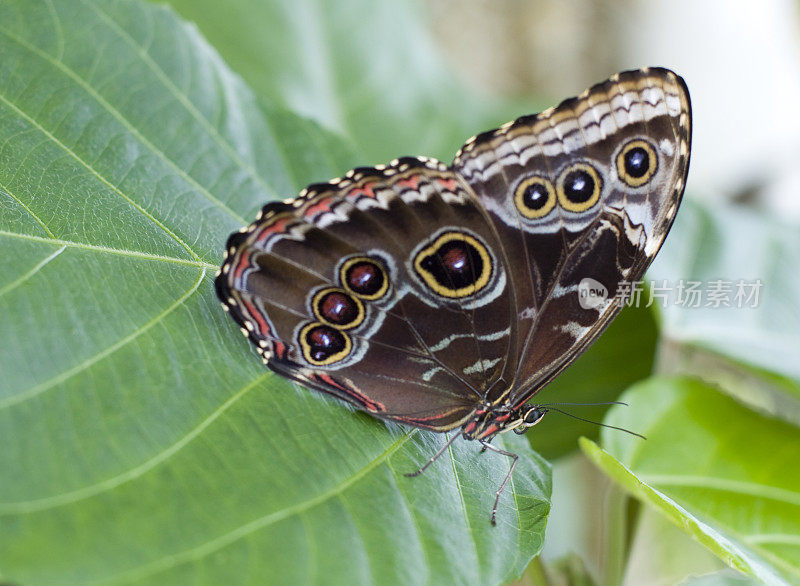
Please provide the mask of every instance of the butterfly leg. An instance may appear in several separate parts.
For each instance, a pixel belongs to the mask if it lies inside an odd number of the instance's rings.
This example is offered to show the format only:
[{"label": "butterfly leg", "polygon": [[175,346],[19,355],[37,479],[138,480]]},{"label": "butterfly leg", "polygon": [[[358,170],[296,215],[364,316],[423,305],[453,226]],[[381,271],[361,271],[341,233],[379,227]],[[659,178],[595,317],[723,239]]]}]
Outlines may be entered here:
[{"label": "butterfly leg", "polygon": [[409,473],[403,474],[408,477],[414,477],[418,476],[424,472],[432,463],[440,457],[459,436],[459,433],[454,433],[452,437],[447,441],[445,445],[436,452],[433,457],[430,458],[425,465],[415,472]]},{"label": "butterfly leg", "polygon": [[496,514],[499,504],[499,500],[502,493],[511,478],[518,461],[519,457],[517,454],[496,447],[485,441],[480,441],[480,442],[484,449],[488,449],[508,457],[512,458],[512,463],[510,469],[496,493],[496,498],[492,509],[491,520],[492,525],[496,525]]}]

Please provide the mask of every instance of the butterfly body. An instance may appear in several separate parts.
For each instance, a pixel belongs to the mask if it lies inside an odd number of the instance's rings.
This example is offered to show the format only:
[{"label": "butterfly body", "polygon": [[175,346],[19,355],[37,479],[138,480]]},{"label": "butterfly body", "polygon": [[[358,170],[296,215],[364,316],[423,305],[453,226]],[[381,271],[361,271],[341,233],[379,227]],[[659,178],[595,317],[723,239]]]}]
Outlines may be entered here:
[{"label": "butterfly body", "polygon": [[[540,420],[544,412],[526,402],[572,362],[597,338],[621,307],[613,295],[623,283],[638,281],[662,244],[680,203],[688,170],[691,130],[690,100],[683,80],[668,70],[653,68],[621,73],[548,111],[519,119],[469,140],[450,166],[426,157],[405,157],[382,166],[353,169],[343,177],[307,187],[296,199],[266,204],[254,223],[229,237],[221,270],[215,282],[219,298],[271,369],[314,390],[331,394],[377,417],[439,432],[460,428],[463,436],[485,444],[502,431],[523,431]],[[580,297],[586,283],[612,294],[588,304]]]}]

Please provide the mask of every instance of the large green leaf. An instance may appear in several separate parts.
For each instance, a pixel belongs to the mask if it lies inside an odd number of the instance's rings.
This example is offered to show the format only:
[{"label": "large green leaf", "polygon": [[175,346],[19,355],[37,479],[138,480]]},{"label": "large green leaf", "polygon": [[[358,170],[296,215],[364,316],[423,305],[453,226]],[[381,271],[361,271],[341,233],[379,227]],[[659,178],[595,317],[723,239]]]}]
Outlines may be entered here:
[{"label": "large green leaf", "polygon": [[[549,467],[519,437],[510,446],[524,457],[502,501],[497,528],[488,525],[494,491],[508,469],[508,460],[461,441],[421,478],[407,478],[446,438],[386,425],[269,375],[217,304],[211,285],[226,234],[249,220],[264,200],[291,195],[301,184],[339,174],[355,161],[343,142],[285,111],[262,108],[192,27],[184,25],[168,10],[139,2],[18,0],[0,3],[0,344],[0,577],[24,584],[318,582],[497,583],[518,573],[541,546],[550,493]],[[264,34],[278,34],[277,23],[264,23]]]},{"label": "large green leaf", "polygon": [[690,379],[652,379],[634,387],[622,396],[631,406],[613,408],[605,422],[646,434],[647,441],[611,430],[602,432],[604,450],[589,440],[582,440],[582,449],[602,470],[634,496],[652,506],[730,565],[768,583],[800,583],[800,469],[797,465],[800,430],[789,424],[757,414],[701,382]]}]

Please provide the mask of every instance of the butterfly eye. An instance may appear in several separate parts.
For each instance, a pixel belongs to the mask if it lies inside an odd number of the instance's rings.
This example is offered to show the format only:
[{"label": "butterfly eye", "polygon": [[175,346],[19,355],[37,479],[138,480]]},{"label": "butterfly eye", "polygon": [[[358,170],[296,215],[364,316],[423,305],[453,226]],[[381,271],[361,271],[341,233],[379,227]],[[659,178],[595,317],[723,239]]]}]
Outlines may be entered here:
[{"label": "butterfly eye", "polygon": [[419,251],[413,259],[413,265],[417,274],[430,289],[442,296],[450,298],[461,298],[476,294],[488,284],[492,273],[492,260],[485,245],[472,236],[459,232],[451,231],[440,235],[433,243]]},{"label": "butterfly eye", "polygon": [[532,408],[524,414],[523,421],[526,426],[532,426],[538,423],[544,416],[546,412],[544,409],[538,408]]},{"label": "butterfly eye", "polygon": [[639,187],[647,183],[654,175],[658,166],[658,159],[655,150],[649,143],[643,140],[634,140],[627,143],[621,150],[616,159],[617,173],[621,180],[631,187]]},{"label": "butterfly eye", "polygon": [[380,263],[368,257],[355,257],[347,260],[340,269],[340,279],[343,287],[354,294],[364,299],[371,301],[379,299],[385,295],[389,286],[389,280],[386,272]]},{"label": "butterfly eye", "polygon": [[307,325],[300,330],[299,340],[304,358],[311,364],[315,366],[322,366],[329,365],[342,360],[349,354],[352,348],[352,342],[347,334],[330,326],[315,322]]},{"label": "butterfly eye", "polygon": [[312,303],[313,312],[319,320],[336,328],[345,329],[350,329],[361,324],[364,319],[364,308],[360,301],[343,290],[332,288],[327,288],[318,292],[314,297]]},{"label": "butterfly eye", "polygon": [[566,210],[572,212],[583,212],[594,206],[599,200],[602,187],[602,180],[594,167],[586,163],[577,163],[566,168],[559,177],[557,185],[557,194],[560,205]]},{"label": "butterfly eye", "polygon": [[535,219],[543,217],[549,213],[555,206],[556,202],[556,197],[555,190],[551,181],[543,177],[535,176],[526,179],[519,184],[515,190],[514,201],[516,207],[522,216],[528,219]]}]

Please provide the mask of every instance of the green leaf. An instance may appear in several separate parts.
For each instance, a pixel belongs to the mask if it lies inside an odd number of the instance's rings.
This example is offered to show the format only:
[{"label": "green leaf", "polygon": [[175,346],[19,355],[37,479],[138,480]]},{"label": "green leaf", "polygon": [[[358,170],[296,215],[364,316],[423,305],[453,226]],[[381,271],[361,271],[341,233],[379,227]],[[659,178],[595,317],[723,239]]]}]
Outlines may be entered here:
[{"label": "green leaf", "polygon": [[[663,334],[667,343],[663,364],[664,369],[698,376],[718,384],[729,393],[770,414],[800,425],[800,310],[798,295],[800,289],[800,228],[754,212],[717,203],[711,208],[690,200],[684,203],[672,231],[649,273],[657,285],[665,281],[674,288],[679,282],[697,281],[706,293],[716,280],[731,283],[728,299],[730,307],[715,307],[712,299],[705,297],[694,307],[679,304],[673,295],[662,312]],[[740,280],[746,283],[761,282],[757,303],[736,300],[737,284]]]},{"label": "green leaf", "polygon": [[508,470],[508,460],[460,441],[420,478],[405,478],[442,445],[445,437],[386,425],[270,375],[218,305],[211,283],[226,235],[248,221],[266,200],[293,195],[301,184],[339,174],[356,161],[346,143],[289,112],[262,106],[192,27],[184,24],[167,9],[133,1],[16,1],[0,3],[0,313],[0,570],[2,578],[23,584],[150,583],[156,584],[326,581],[330,583],[502,582],[519,573],[541,546],[550,493],[550,468],[518,437],[507,446],[523,455],[511,485],[503,495],[497,528],[488,525],[494,492]]},{"label": "green leaf", "polygon": [[634,387],[622,397],[630,406],[613,408],[605,422],[644,433],[646,441],[612,430],[604,430],[602,434],[604,449],[583,438],[580,446],[594,463],[633,496],[652,506],[731,566],[771,584],[800,583],[800,469],[796,464],[800,430],[786,423],[757,414],[699,381],[688,379],[652,379]]},{"label": "green leaf", "polygon": [[651,509],[646,508],[637,516],[635,532],[627,562],[623,585],[631,586],[648,583],[665,585],[695,583],[699,576],[714,576],[713,584],[723,585],[729,583],[741,586],[759,584],[754,579],[728,568],[713,554],[707,549],[701,546],[663,516]]},{"label": "green leaf", "polygon": [[257,94],[317,120],[331,128],[342,131],[355,142],[370,164],[381,163],[403,155],[429,155],[450,163],[457,150],[469,136],[506,122],[506,108],[488,107],[488,100],[459,85],[437,50],[416,3],[378,2],[371,0],[273,0],[232,0],[224,3],[211,0],[169,0],[182,16],[196,23],[231,66],[245,77]]}]

